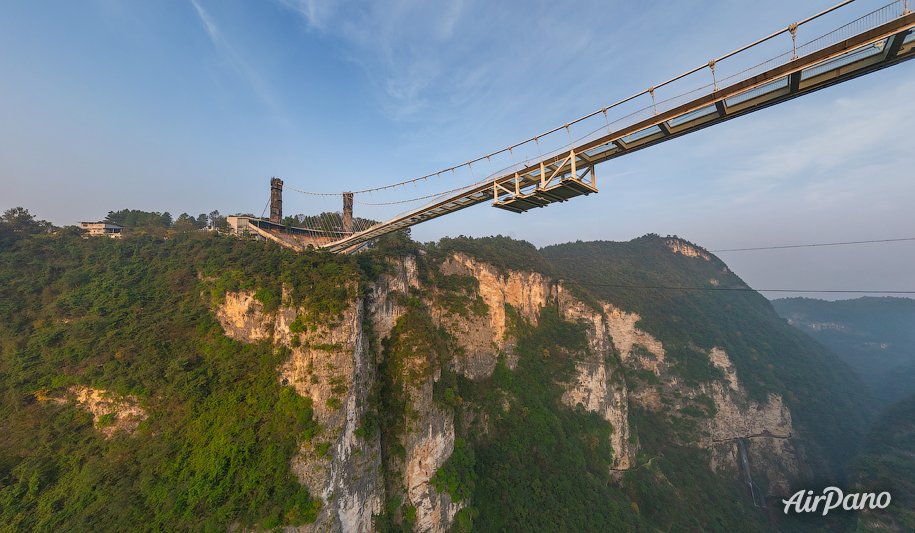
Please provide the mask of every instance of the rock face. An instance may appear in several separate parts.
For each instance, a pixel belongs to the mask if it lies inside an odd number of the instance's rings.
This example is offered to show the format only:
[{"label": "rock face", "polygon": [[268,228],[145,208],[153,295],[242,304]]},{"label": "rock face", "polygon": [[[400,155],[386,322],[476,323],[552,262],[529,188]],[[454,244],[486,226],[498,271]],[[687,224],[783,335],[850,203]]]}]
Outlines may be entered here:
[{"label": "rock face", "polygon": [[[576,381],[569,385],[562,401],[571,407],[580,404],[588,411],[597,412],[614,427],[610,440],[615,453],[611,469],[624,470],[630,467],[638,447],[630,441],[629,412],[629,394],[621,367],[608,365],[606,359],[615,349],[619,350],[624,361],[629,358],[633,339],[648,336],[634,328],[635,320],[607,304],[602,315],[564,293],[558,300],[564,319],[575,322],[584,322],[590,326],[587,333],[589,350],[576,365],[578,373]],[[624,344],[616,345],[617,334]],[[623,330],[628,336],[622,335]]]},{"label": "rock face", "polygon": [[[242,291],[235,293],[226,293],[224,302],[217,310],[217,316],[225,331],[227,336],[239,340],[250,342],[266,339],[269,337],[265,328],[268,320],[261,312],[263,308],[253,297],[255,291]],[[284,309],[284,314],[289,311]]]},{"label": "rock face", "polygon": [[712,449],[711,467],[715,470],[737,471],[740,467],[737,451],[737,439],[744,439],[749,442],[747,453],[751,466],[766,473],[770,482],[767,496],[787,496],[790,492],[790,480],[798,475],[801,462],[798,454],[790,440],[794,433],[791,414],[780,395],[770,394],[763,404],[748,399],[746,391],[737,378],[736,370],[722,349],[714,348],[710,354],[711,362],[725,373],[727,384],[715,382],[701,386],[702,393],[712,397],[718,413],[705,425],[703,434],[708,436],[699,441],[701,446]]},{"label": "rock face", "polygon": [[111,438],[116,432],[123,431],[131,434],[135,433],[140,423],[148,417],[147,413],[139,406],[138,398],[134,396],[119,396],[104,390],[94,389],[88,387],[74,386],[68,389],[68,397],[75,400],[80,408],[93,416],[96,429],[102,433],[107,438]]},{"label": "rock face", "polygon": [[413,403],[419,414],[419,418],[411,423],[407,436],[403,440],[406,453],[403,471],[403,480],[408,501],[417,508],[415,531],[442,532],[450,528],[456,514],[464,506],[459,502],[453,502],[449,494],[445,492],[439,494],[429,480],[451,455],[454,449],[455,431],[452,416],[436,406],[432,406],[432,384],[431,380],[423,384],[422,388],[411,391]]},{"label": "rock face", "polygon": [[[321,433],[303,444],[291,467],[301,483],[307,486],[311,494],[321,498],[324,504],[315,523],[291,529],[303,532],[372,532],[372,517],[382,512],[386,481],[382,475],[382,448],[379,436],[368,439],[356,435],[368,407],[368,397],[377,378],[363,320],[368,317],[377,338],[388,337],[397,320],[406,311],[393,296],[419,287],[415,259],[408,258],[394,266],[394,275],[383,275],[373,288],[367,302],[360,299],[348,308],[338,326],[312,333],[296,347],[290,326],[296,319],[299,310],[284,306],[268,316],[250,292],[229,293],[216,314],[229,337],[248,342],[267,339],[290,348],[293,354],[281,369],[280,383],[313,400],[315,418],[324,429]],[[448,493],[438,494],[429,480],[448,458],[455,447],[453,419],[432,404],[432,378],[410,386],[411,408],[417,413],[401,443],[406,451],[405,460],[393,458],[401,478],[394,483],[405,488],[406,501],[417,509],[416,531],[447,531],[462,505],[452,502]]]},{"label": "rock face", "polygon": [[380,447],[378,438],[365,439],[356,435],[374,379],[374,366],[367,353],[362,323],[364,310],[360,302],[346,311],[340,326],[310,340],[311,346],[303,345],[296,349],[281,371],[282,383],[294,387],[297,393],[313,399],[315,416],[324,430],[303,446],[292,467],[300,482],[306,485],[312,494],[320,497],[325,504],[315,524],[300,527],[298,531],[337,531],[358,533],[372,531],[372,515],[380,512],[383,495],[383,486],[380,479]]},{"label": "rock face", "polygon": [[667,246],[671,248],[674,252],[682,254],[689,257],[700,257],[706,260],[710,260],[710,256],[707,252],[682,240],[677,238],[673,238],[666,241]]},{"label": "rock face", "polygon": [[[403,490],[404,501],[416,508],[415,531],[442,532],[451,527],[455,515],[464,505],[452,501],[447,493],[438,493],[429,480],[450,456],[454,448],[455,433],[453,417],[432,403],[432,386],[437,377],[434,373],[426,378],[406,383],[406,393],[413,416],[409,417],[407,431],[399,439],[405,451],[405,458],[391,457],[392,469],[400,473],[398,479],[390,480],[392,485]],[[395,302],[394,294],[408,294],[411,288],[420,288],[415,258],[409,257],[394,266],[394,273],[382,276],[373,288],[371,298],[371,314],[377,338],[388,337],[398,318],[404,315],[407,310]],[[421,368],[429,363],[416,357],[403,361],[406,368]]]},{"label": "rock face", "polygon": [[315,419],[322,425],[323,431],[302,445],[300,453],[291,466],[299,481],[307,486],[312,495],[321,498],[324,504],[316,522],[295,529],[302,532],[331,531],[362,533],[372,531],[372,514],[380,513],[383,496],[383,484],[380,478],[380,445],[378,437],[366,441],[356,435],[374,379],[374,365],[366,353],[365,333],[362,328],[364,304],[360,301],[349,307],[338,327],[313,333],[306,342],[292,348],[294,335],[290,328],[298,313],[298,309],[283,307],[273,315],[264,315],[262,305],[254,299],[252,293],[241,292],[228,295],[216,313],[229,337],[250,342],[273,337],[274,342],[291,348],[292,354],[281,370],[281,384],[294,388],[301,395],[312,399]]},{"label": "rock face", "polygon": [[[450,330],[467,350],[464,360],[454,366],[470,378],[489,376],[495,366],[498,350],[512,351],[513,341],[505,337],[506,325],[504,305],[509,303],[527,320],[536,325],[539,309],[555,298],[564,319],[587,324],[589,353],[580,355],[577,378],[568,385],[563,400],[569,406],[582,405],[586,410],[598,413],[615,428],[610,441],[615,451],[612,470],[623,470],[632,466],[639,445],[630,441],[629,404],[653,410],[663,408],[660,396],[655,389],[628,390],[621,368],[607,363],[605,357],[615,349],[624,367],[631,370],[649,370],[664,382],[663,392],[677,391],[685,399],[674,403],[673,410],[685,407],[690,399],[705,395],[714,401],[716,415],[703,424],[701,434],[708,434],[698,444],[713,451],[709,467],[738,475],[737,438],[749,439],[748,454],[750,463],[766,472],[770,480],[769,495],[786,495],[789,490],[789,480],[797,475],[800,462],[796,451],[789,440],[793,434],[791,416],[780,396],[772,395],[762,404],[747,400],[746,390],[740,385],[735,368],[722,348],[713,348],[709,354],[710,361],[724,373],[725,380],[702,384],[698,387],[687,387],[667,372],[671,365],[666,361],[663,343],[635,326],[641,318],[636,314],[623,311],[608,303],[603,303],[603,313],[597,312],[564,291],[561,284],[536,273],[510,272],[506,280],[494,267],[458,253],[441,268],[445,274],[474,275],[480,282],[479,292],[489,306],[490,339],[476,322]],[[680,240],[671,240],[668,244],[674,251],[691,257],[710,258],[707,253]]]},{"label": "rock face", "polygon": [[[412,414],[399,443],[405,452],[400,457],[383,448],[380,437],[359,437],[359,431],[377,375],[379,348],[369,343],[389,337],[399,318],[407,312],[397,298],[421,287],[415,258],[406,257],[373,285],[367,298],[352,303],[337,324],[299,335],[290,329],[300,311],[288,306],[266,316],[251,292],[230,293],[216,312],[228,336],[249,342],[266,339],[291,348],[292,355],[281,369],[281,382],[313,400],[315,416],[324,430],[303,445],[291,468],[300,481],[325,502],[317,521],[297,531],[372,532],[372,514],[379,514],[392,492],[402,494],[404,503],[416,508],[415,531],[448,531],[464,502],[453,502],[447,492],[438,493],[429,481],[454,451],[455,429],[452,416],[432,402],[433,383],[440,378],[435,371],[403,386]],[[541,308],[557,304],[563,319],[587,325],[588,350],[577,355],[577,375],[566,386],[563,403],[598,413],[614,427],[610,438],[615,454],[610,470],[619,471],[634,467],[639,445],[628,423],[631,408],[673,413],[700,402],[712,402],[714,414],[700,420],[699,445],[712,450],[709,467],[726,475],[738,475],[737,439],[746,439],[750,465],[767,473],[770,495],[787,494],[789,480],[798,474],[798,454],[790,442],[793,432],[790,412],[779,396],[772,395],[762,404],[750,400],[727,354],[717,347],[707,354],[712,364],[723,372],[724,379],[688,386],[672,373],[662,343],[636,326],[641,317],[605,303],[597,309],[574,298],[561,283],[537,273],[508,271],[506,276],[494,267],[462,254],[455,254],[439,267],[444,275],[474,276],[479,282],[478,294],[489,308],[485,314],[454,315],[428,301],[424,308],[435,325],[448,331],[460,349],[451,356],[451,368],[473,380],[491,376],[501,353],[511,369],[518,363],[505,306],[510,305],[521,317],[536,326]],[[653,375],[652,385],[627,386],[626,375],[639,372]],[[677,241],[676,252],[708,259],[708,253]],[[404,361],[408,367],[422,368],[426,361]],[[382,469],[383,453],[390,464]]]},{"label": "rock face", "polygon": [[506,337],[507,324],[505,306],[510,305],[525,319],[536,325],[540,309],[552,298],[558,294],[558,285],[540,274],[531,272],[511,272],[506,279],[495,267],[463,254],[455,254],[453,258],[444,262],[441,269],[445,275],[471,275],[479,281],[479,293],[489,308],[488,316],[471,320],[447,320],[439,314],[434,318],[454,335],[465,350],[464,356],[456,358],[455,369],[472,379],[490,376],[496,367],[498,353],[502,351],[506,354],[508,367],[513,369],[517,361],[513,351],[516,340]]}]

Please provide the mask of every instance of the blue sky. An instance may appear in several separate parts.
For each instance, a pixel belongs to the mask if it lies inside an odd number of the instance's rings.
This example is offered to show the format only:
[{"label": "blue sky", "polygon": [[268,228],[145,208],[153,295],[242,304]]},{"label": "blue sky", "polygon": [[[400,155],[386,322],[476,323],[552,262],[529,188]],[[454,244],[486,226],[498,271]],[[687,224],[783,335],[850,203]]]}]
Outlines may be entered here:
[{"label": "blue sky", "polygon": [[[103,218],[108,211],[126,208],[196,214],[217,209],[224,214],[261,211],[269,195],[269,177],[276,176],[297,189],[330,192],[367,188],[421,176],[461,163],[546,131],[649,87],[833,5],[833,1],[540,2],[288,0],[202,0],[42,2],[10,0],[0,6],[0,209],[21,205],[58,225]],[[413,228],[414,237],[425,242],[445,236],[505,234],[543,245],[574,240],[627,240],[650,232],[679,235],[712,250],[753,246],[915,237],[915,154],[910,136],[915,110],[915,65],[912,61],[598,166],[599,194],[522,215],[480,206]],[[816,249],[720,254],[738,274],[756,288],[914,290],[915,242]],[[879,8],[883,3],[861,0],[825,19],[822,26]],[[307,205],[287,189],[284,211],[298,213]],[[787,35],[769,50],[779,54],[791,42]],[[817,27],[801,27],[808,38],[818,36]]]}]

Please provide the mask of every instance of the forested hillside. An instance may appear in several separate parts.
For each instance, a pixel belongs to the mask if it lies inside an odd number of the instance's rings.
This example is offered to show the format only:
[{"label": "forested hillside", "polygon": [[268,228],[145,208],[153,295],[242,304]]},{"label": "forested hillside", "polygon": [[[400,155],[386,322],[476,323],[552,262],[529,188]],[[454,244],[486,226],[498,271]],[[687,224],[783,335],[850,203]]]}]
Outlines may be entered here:
[{"label": "forested hillside", "polygon": [[[500,237],[447,239],[421,246],[402,234],[385,237],[371,252],[348,256],[284,250],[274,243],[227,237],[214,232],[174,231],[166,242],[152,230],[118,239],[82,238],[76,229],[47,233],[49,226],[20,213],[0,226],[0,531],[223,531],[238,526],[253,529],[416,531],[805,531],[809,523],[782,516],[778,496],[798,485],[845,484],[847,467],[864,435],[870,406],[851,392],[861,385],[841,360],[778,317],[763,297],[751,291],[694,290],[746,286],[717,259],[683,240],[648,236],[626,243],[575,243],[538,250],[527,243]],[[841,515],[816,523],[830,532],[853,529],[856,516]]]},{"label": "forested hillside", "polygon": [[[103,238],[83,239],[76,235],[32,235],[5,231],[0,246],[0,531],[223,531],[230,523],[277,525],[312,521],[321,504],[289,476],[289,462],[296,450],[297,438],[313,426],[310,401],[278,385],[276,368],[287,356],[287,350],[269,343],[245,344],[226,338],[213,314],[210,284],[217,294],[239,287],[259,288],[259,297],[269,304],[276,300],[281,281],[314,287],[307,295],[295,295],[301,304],[327,314],[352,304],[354,295],[346,283],[364,279],[354,257],[299,253],[217,236],[191,234],[167,241],[141,236],[122,241]],[[108,440],[94,428],[114,423],[113,417],[87,415],[66,393],[82,386],[102,391],[114,397],[135,397],[148,415],[132,436],[121,431]]]},{"label": "forested hillside", "polygon": [[852,459],[865,433],[873,406],[870,399],[856,394],[862,384],[847,365],[823,346],[787,325],[775,312],[767,299],[753,291],[718,258],[694,245],[688,245],[679,253],[674,253],[669,242],[678,242],[655,235],[647,235],[626,243],[607,242],[573,243],[547,247],[541,251],[556,267],[562,276],[575,280],[595,296],[641,315],[641,328],[662,340],[676,358],[684,377],[701,380],[709,377],[709,364],[692,346],[707,350],[720,345],[732,357],[739,374],[753,396],[760,398],[772,391],[791,398],[791,409],[814,449],[821,448],[834,466],[846,464]]}]

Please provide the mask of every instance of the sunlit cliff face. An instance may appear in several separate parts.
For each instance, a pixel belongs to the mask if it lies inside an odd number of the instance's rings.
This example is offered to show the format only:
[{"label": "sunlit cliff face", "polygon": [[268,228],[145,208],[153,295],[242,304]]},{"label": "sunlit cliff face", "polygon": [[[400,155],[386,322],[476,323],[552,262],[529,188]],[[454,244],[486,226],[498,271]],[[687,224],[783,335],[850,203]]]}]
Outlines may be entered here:
[{"label": "sunlit cliff face", "polygon": [[[455,449],[454,417],[431,401],[433,384],[438,378],[437,372],[404,385],[412,413],[408,430],[398,438],[404,455],[394,455],[383,447],[377,435],[366,439],[359,432],[377,376],[375,347],[369,345],[368,337],[387,338],[398,319],[407,311],[394,296],[421,287],[414,258],[409,257],[394,264],[393,273],[384,275],[372,287],[369,299],[353,302],[335,328],[324,328],[296,344],[290,327],[298,310],[287,307],[267,316],[250,293],[229,294],[216,312],[228,335],[247,342],[270,338],[291,348],[292,354],[280,373],[282,384],[313,400],[315,415],[323,428],[320,435],[303,444],[292,468],[298,479],[325,502],[317,523],[300,527],[300,531],[371,531],[372,518],[393,489],[416,509],[415,531],[446,531],[465,502],[453,502],[449,494],[436,491],[430,480]],[[602,313],[571,296],[560,283],[536,273],[510,271],[505,276],[492,266],[458,253],[440,265],[443,274],[472,276],[479,281],[478,293],[489,307],[485,315],[450,315],[428,302],[426,309],[434,323],[448,331],[457,343],[448,365],[473,380],[490,377],[501,353],[510,367],[515,365],[514,344],[505,312],[507,304],[534,325],[541,308],[555,301],[564,320],[586,324],[587,351],[576,354],[575,377],[565,385],[564,404],[597,413],[612,425],[611,444],[615,452],[610,470],[622,471],[632,467],[640,445],[628,425],[631,406],[652,410],[685,408],[695,398],[710,398],[713,413],[701,421],[699,445],[712,451],[709,467],[725,475],[736,474],[738,467],[737,439],[749,439],[749,460],[770,477],[770,494],[784,494],[788,489],[788,476],[798,471],[798,461],[791,440],[793,433],[790,411],[779,396],[772,394],[764,404],[749,400],[735,368],[722,348],[715,348],[708,354],[710,363],[722,371],[723,379],[688,387],[670,369],[662,343],[636,326],[640,317],[603,302]],[[638,384],[632,389],[620,373],[625,369],[651,372],[655,385]],[[608,363],[607,354],[618,353],[620,366]],[[420,368],[429,362],[420,360],[404,363]],[[389,469],[382,469],[382,454],[388,454]],[[511,398],[505,398],[504,410],[512,409]],[[677,248],[677,253],[693,253],[687,248]],[[665,398],[679,398],[672,404]]]}]

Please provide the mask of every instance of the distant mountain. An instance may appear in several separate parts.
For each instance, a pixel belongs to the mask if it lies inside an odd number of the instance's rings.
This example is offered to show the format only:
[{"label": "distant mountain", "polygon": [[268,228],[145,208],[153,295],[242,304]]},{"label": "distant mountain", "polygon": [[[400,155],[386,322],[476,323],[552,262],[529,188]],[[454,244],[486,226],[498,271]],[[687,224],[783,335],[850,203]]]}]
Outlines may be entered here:
[{"label": "distant mountain", "polygon": [[895,401],[915,392],[915,300],[907,298],[883,297],[865,297],[853,300],[827,301],[804,298],[790,298],[775,300],[771,303],[776,311],[791,324],[807,333],[830,348],[853,368],[871,388],[875,396]]}]

